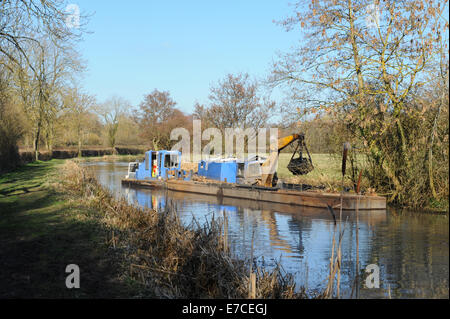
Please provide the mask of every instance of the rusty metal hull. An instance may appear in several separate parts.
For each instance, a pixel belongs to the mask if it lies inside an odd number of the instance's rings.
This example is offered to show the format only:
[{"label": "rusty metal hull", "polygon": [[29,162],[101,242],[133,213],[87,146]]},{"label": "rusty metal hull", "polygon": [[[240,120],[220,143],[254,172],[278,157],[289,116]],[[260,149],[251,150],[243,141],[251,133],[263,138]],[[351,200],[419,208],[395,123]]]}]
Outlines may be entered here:
[{"label": "rusty metal hull", "polygon": [[[335,209],[339,209],[341,204],[341,194],[333,193],[326,193],[315,191],[308,191],[288,190],[272,188],[256,187],[252,187],[244,185],[224,183],[213,183],[178,180],[145,180],[123,179],[121,184],[132,186],[137,186],[155,188],[164,188],[170,190],[179,192],[203,194],[212,196],[233,198],[290,205],[325,208],[329,205]],[[386,198],[378,196],[371,196],[351,194],[342,194],[342,210],[386,210]]]}]

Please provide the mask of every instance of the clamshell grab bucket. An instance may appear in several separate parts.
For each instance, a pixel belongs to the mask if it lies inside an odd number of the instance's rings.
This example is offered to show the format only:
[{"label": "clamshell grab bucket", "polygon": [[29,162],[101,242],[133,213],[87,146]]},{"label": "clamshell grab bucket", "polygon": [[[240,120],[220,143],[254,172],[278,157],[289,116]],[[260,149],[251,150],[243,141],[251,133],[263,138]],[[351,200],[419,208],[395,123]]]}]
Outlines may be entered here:
[{"label": "clamshell grab bucket", "polygon": [[[294,175],[305,175],[312,171],[314,168],[311,157],[304,141],[304,139],[300,139],[298,143],[296,148],[287,167],[290,172]],[[303,146],[307,153],[308,157],[309,158],[303,157]],[[298,157],[294,158],[294,157],[298,152]]]}]

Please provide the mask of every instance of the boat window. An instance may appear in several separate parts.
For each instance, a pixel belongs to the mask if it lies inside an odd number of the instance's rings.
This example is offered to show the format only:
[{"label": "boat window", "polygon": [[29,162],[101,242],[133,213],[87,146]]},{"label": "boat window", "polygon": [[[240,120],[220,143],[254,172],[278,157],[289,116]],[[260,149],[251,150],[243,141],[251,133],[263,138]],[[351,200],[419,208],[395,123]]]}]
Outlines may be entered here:
[{"label": "boat window", "polygon": [[254,163],[252,163],[248,165],[248,176],[257,176],[261,174],[260,166],[258,162]]},{"label": "boat window", "polygon": [[145,170],[149,170],[149,153],[146,153],[145,156]]},{"label": "boat window", "polygon": [[166,154],[165,157],[164,163],[164,167],[169,168],[173,168],[177,167],[178,163],[178,156],[173,154]]},{"label": "boat window", "polygon": [[244,173],[245,163],[238,163],[237,177],[244,177]]}]

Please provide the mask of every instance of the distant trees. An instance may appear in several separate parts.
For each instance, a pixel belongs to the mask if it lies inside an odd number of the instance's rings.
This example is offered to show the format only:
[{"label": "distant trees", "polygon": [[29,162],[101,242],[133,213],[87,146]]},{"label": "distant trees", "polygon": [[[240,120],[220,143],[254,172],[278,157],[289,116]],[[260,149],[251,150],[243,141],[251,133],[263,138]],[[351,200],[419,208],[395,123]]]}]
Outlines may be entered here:
[{"label": "distant trees", "polygon": [[93,121],[93,117],[92,117],[95,104],[95,99],[94,97],[82,92],[79,88],[76,87],[72,88],[68,88],[64,90],[63,99],[63,109],[65,112],[58,119],[61,123],[63,127],[67,128],[67,130],[72,132],[73,140],[77,141],[78,151],[78,156],[82,157],[82,151],[83,143],[86,138],[88,133],[93,129],[93,124],[98,121]]},{"label": "distant trees", "polygon": [[38,159],[40,141],[43,136],[47,145],[47,149],[51,151],[53,147],[54,137],[54,124],[57,112],[63,108],[62,98],[63,90],[76,75],[80,73],[83,69],[76,52],[69,46],[42,38],[39,43],[35,43],[27,47],[27,60],[17,72],[17,88],[20,93],[24,107],[25,112],[33,129],[32,135],[34,140],[33,144],[36,159]]},{"label": "distant trees", "polygon": [[246,128],[250,127],[257,128],[264,126],[273,113],[275,104],[267,99],[262,98],[259,91],[258,83],[250,78],[247,73],[240,73],[235,75],[229,74],[223,79],[218,81],[216,85],[211,87],[209,98],[209,105],[207,106],[196,104],[194,112],[194,117],[202,120],[208,125],[218,128],[223,131],[226,128]]},{"label": "distant trees", "polygon": [[79,156],[81,156],[83,147],[102,146],[107,146],[115,149],[116,146],[121,145],[125,146],[132,145],[137,146],[143,143],[139,136],[139,130],[138,125],[132,115],[129,102],[123,98],[116,96],[111,97],[103,102],[98,103],[94,96],[86,93],[80,88],[76,86],[67,88],[63,91],[63,107],[62,111],[58,113],[55,128],[56,141],[59,146],[77,146]]},{"label": "distant trees", "polygon": [[[82,33],[82,29],[71,29],[66,23],[67,13],[64,12],[64,3],[56,0],[42,1],[31,0],[27,1],[13,0],[11,1],[2,1],[0,8],[0,65],[3,78],[8,78],[8,83],[2,89],[4,98],[9,97],[3,103],[1,130],[4,135],[2,140],[11,143],[17,143],[17,134],[26,134],[28,139],[33,139],[36,160],[38,158],[40,141],[44,139],[49,149],[51,150],[53,142],[55,112],[60,104],[58,89],[62,79],[67,75],[66,68],[74,65],[67,59],[68,52],[72,50],[74,43]],[[16,122],[17,126],[15,130],[9,130],[5,114],[20,114],[21,122]],[[18,164],[18,154],[16,146],[15,156],[7,156],[9,160],[0,159],[0,163],[7,163],[13,157]],[[4,150],[1,144],[2,154]],[[10,154],[13,149],[9,149]]]},{"label": "distant trees", "polygon": [[121,116],[127,112],[131,107],[129,102],[123,98],[117,96],[113,96],[97,106],[97,112],[101,117],[104,123],[107,143],[110,148],[115,148],[117,140],[116,138],[119,127],[119,123]]},{"label": "distant trees", "polygon": [[192,126],[190,117],[186,116],[183,112],[176,108],[176,102],[173,100],[168,91],[160,91],[156,89],[151,93],[145,96],[143,102],[139,105],[139,110],[136,116],[136,120],[139,124],[141,133],[140,136],[150,144],[154,150],[165,149],[170,149],[171,144],[173,143],[170,139],[170,134],[173,129],[179,127],[187,128]]},{"label": "distant trees", "polygon": [[[207,144],[207,141],[203,140],[202,145],[202,149],[207,152],[217,154],[230,154],[234,153],[240,156],[244,156],[246,152],[251,155],[256,151],[256,142],[259,128],[265,128],[275,111],[275,103],[263,96],[260,84],[246,73],[240,73],[236,74],[228,74],[211,87],[208,99],[208,103],[204,105],[197,103],[194,107],[193,117],[202,121],[202,127],[217,129],[221,132],[222,140],[216,140],[217,136],[214,137],[213,142]],[[245,142],[233,147],[235,140]],[[258,145],[261,152],[268,145]],[[222,149],[219,149],[221,144]]]},{"label": "distant trees", "polygon": [[118,120],[119,124],[116,135],[116,141],[117,145],[131,146],[133,145],[135,146],[142,145],[143,142],[139,135],[140,133],[139,127],[138,123],[134,120],[133,110],[130,111],[121,115]]}]

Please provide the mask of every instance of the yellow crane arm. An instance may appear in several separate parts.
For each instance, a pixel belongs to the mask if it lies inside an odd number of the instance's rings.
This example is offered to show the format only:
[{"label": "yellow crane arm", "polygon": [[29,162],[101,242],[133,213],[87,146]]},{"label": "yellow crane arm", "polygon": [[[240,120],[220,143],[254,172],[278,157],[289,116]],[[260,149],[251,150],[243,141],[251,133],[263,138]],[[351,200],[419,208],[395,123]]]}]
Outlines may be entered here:
[{"label": "yellow crane arm", "polygon": [[278,153],[293,142],[299,139],[302,135],[297,134],[294,134],[278,139]]}]

